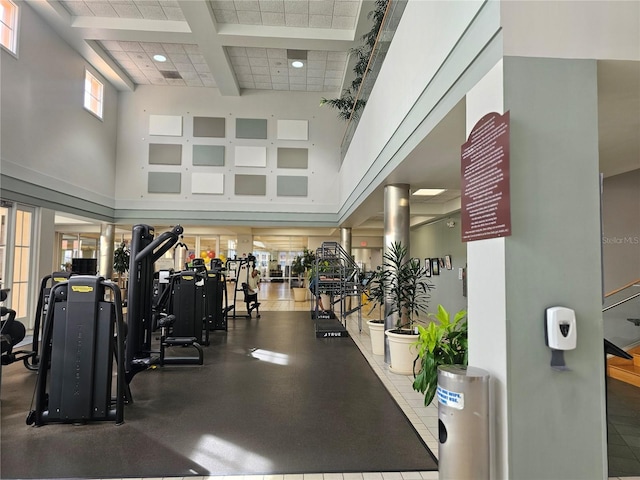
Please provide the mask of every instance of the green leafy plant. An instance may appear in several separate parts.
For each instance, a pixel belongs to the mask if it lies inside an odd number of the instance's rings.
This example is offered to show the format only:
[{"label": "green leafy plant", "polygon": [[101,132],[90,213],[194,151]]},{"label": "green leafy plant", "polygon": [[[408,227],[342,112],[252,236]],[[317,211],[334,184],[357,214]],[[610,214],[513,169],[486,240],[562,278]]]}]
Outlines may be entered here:
[{"label": "green leafy plant", "polygon": [[381,319],[373,320],[375,322],[385,323],[381,315],[381,310],[385,300],[384,287],[384,270],[379,265],[372,274],[368,284],[366,295],[369,303],[372,305],[369,315],[378,307],[380,316]]},{"label": "green leafy plant", "polygon": [[114,255],[113,270],[121,276],[129,269],[130,253],[129,249],[123,240],[119,247],[114,251]]},{"label": "green leafy plant", "polygon": [[354,55],[357,60],[353,68],[355,77],[348,88],[344,89],[340,97],[333,99],[321,98],[320,106],[327,105],[338,110],[338,117],[347,121],[352,117],[357,118],[367,102],[362,99],[357,99],[359,90],[365,75],[369,70],[369,60],[373,52],[376,41],[385,16],[389,0],[376,0],[374,10],[368,13],[368,18],[373,18],[373,24],[371,30],[362,36],[363,44],[350,50],[351,55]]},{"label": "green leafy plant", "polygon": [[428,313],[428,303],[430,299],[430,291],[435,287],[428,282],[427,272],[418,259],[408,258],[407,248],[400,242],[394,242],[383,256],[383,263],[382,270],[374,274],[373,285],[371,289],[375,306],[384,304],[386,317],[397,313],[396,324],[396,329],[411,328],[421,313]]},{"label": "green leafy plant", "polygon": [[449,312],[440,304],[436,314],[428,314],[436,320],[431,322],[426,328],[418,324],[419,339],[414,343],[418,350],[417,356],[413,366],[419,361],[421,367],[419,373],[414,377],[413,389],[424,394],[424,402],[425,406],[431,403],[435,395],[437,387],[438,365],[468,365],[468,333],[466,317],[467,312],[463,310],[457,312],[451,321]]},{"label": "green leafy plant", "polygon": [[294,258],[294,259],[291,265],[291,271],[293,275],[300,276],[304,273],[305,269],[303,262],[303,257],[299,255]]},{"label": "green leafy plant", "polygon": [[316,256],[314,252],[306,248],[304,248],[302,258],[302,264],[304,268],[304,270],[308,270],[312,268],[315,264],[316,260]]}]

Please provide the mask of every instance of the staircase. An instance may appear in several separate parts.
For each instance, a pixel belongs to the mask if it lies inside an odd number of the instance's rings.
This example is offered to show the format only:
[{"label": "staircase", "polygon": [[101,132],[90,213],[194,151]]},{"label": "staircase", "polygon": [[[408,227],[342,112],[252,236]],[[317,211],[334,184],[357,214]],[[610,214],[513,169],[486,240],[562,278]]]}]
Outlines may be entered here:
[{"label": "staircase", "polygon": [[620,357],[612,357],[607,360],[607,375],[610,377],[635,386],[640,388],[640,346],[631,349],[627,352],[632,355],[633,359],[628,360]]}]

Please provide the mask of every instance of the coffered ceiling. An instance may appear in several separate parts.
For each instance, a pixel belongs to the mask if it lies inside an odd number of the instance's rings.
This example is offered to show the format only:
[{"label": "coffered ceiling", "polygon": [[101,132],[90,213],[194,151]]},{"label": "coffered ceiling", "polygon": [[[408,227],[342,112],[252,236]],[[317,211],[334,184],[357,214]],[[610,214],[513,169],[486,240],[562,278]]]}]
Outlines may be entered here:
[{"label": "coffered ceiling", "polygon": [[[134,89],[136,85],[188,86],[219,88],[221,95],[239,95],[246,89],[323,92],[339,93],[348,73],[348,52],[371,26],[368,14],[373,8],[372,1],[352,0],[115,0],[36,0],[30,3],[54,26],[58,32],[120,89]],[[302,67],[296,69],[291,62],[297,59],[303,61]],[[162,55],[167,61],[154,60],[155,55]]]}]

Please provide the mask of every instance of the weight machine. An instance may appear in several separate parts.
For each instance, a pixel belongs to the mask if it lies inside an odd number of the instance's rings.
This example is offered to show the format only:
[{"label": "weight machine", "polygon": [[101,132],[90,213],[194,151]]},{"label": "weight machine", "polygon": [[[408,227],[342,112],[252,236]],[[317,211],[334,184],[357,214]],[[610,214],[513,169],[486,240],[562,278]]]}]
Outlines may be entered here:
[{"label": "weight machine", "polygon": [[[25,338],[26,330],[23,324],[16,320],[16,311],[4,306],[0,306],[0,339],[1,365],[7,365],[24,358],[21,354],[26,353],[32,354],[30,352],[13,352],[13,347],[19,343]],[[2,289],[0,292],[0,302],[4,302],[8,296],[9,289]]]},{"label": "weight machine", "polygon": [[[125,336],[120,289],[112,282],[96,276],[78,275],[52,287],[49,294],[42,335],[42,346],[34,395],[35,409],[31,410],[27,418],[27,424],[39,426],[49,423],[85,423],[91,421],[115,421],[117,425],[124,423],[124,402],[130,395],[125,379],[124,360]],[[116,389],[113,393],[114,377]]]},{"label": "weight machine", "polygon": [[[257,317],[260,318],[259,307],[260,304],[257,300],[257,296],[253,299],[248,292],[248,283],[251,272],[255,267],[256,261],[255,256],[250,255],[246,258],[227,260],[228,271],[230,264],[235,263],[234,273],[234,292],[233,305],[234,305],[232,317],[251,318],[251,313],[254,308],[257,313]],[[236,312],[235,306],[238,292],[243,292],[244,300],[246,305],[247,313],[241,315]],[[252,301],[254,305],[250,305]]]},{"label": "weight machine", "polygon": [[[34,371],[38,369],[41,330],[46,314],[50,290],[56,284],[67,281],[74,272],[55,272],[44,277],[41,281],[35,316],[31,346],[31,349],[24,348],[17,351],[10,350],[6,351],[3,342],[2,356],[1,361],[2,365],[7,365],[18,361],[22,361],[27,369]],[[2,334],[5,335],[5,327],[8,330],[24,327],[21,322],[13,321],[9,315],[6,325],[3,320]],[[23,334],[20,340],[16,341],[16,331],[9,335],[14,339],[14,345],[23,339],[25,335]],[[6,300],[6,293],[0,294],[0,301]],[[1,317],[5,318],[5,313],[2,313]],[[19,324],[19,326],[10,326],[12,325]],[[2,292],[8,292],[7,289]]]},{"label": "weight machine", "polygon": [[207,269],[202,259],[193,259],[193,269],[201,272],[205,275],[204,292],[204,297],[205,301],[204,306],[205,323],[210,331],[217,330],[222,330],[227,331],[228,327],[227,317],[229,311],[235,307],[228,305],[228,296],[226,286],[226,279],[225,270],[220,259],[212,259],[210,262],[210,268]]},{"label": "weight machine", "polygon": [[[127,323],[128,333],[125,355],[125,373],[128,384],[137,373],[148,368],[162,359],[163,363],[185,363],[164,358],[164,348],[171,346],[193,346],[198,353],[195,363],[203,364],[202,349],[194,337],[169,337],[170,328],[176,320],[175,316],[155,311],[153,304],[154,274],[154,263],[164,255],[177,242],[184,229],[178,225],[154,238],[154,228],[148,225],[138,224],[133,227],[132,234],[129,274]],[[159,326],[161,330],[161,343],[160,352],[151,350],[153,333]]]}]

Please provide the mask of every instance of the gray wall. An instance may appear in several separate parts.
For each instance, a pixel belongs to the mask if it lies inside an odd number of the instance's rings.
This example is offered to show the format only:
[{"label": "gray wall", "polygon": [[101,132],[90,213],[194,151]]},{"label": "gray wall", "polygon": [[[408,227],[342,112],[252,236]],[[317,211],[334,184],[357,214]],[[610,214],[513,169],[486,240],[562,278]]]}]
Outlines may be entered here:
[{"label": "gray wall", "polygon": [[[60,209],[106,212],[114,204],[117,106],[117,91],[97,75],[104,84],[104,121],[100,120],[83,108],[85,67],[89,65],[59,37],[36,15],[27,2],[21,2],[21,20],[18,59],[1,48],[1,130],[0,134],[3,196],[36,204],[54,205]],[[48,200],[37,202],[32,197]]]},{"label": "gray wall", "polygon": [[[640,278],[640,169],[607,178],[603,180],[602,209],[603,232],[602,239],[604,294],[611,292]],[[640,299],[634,299],[610,310],[603,314],[605,338],[623,348],[633,346],[640,342],[640,328],[626,320],[630,318],[637,318]],[[632,287],[604,299],[605,305],[612,305],[640,292],[638,288]]]},{"label": "gray wall", "polygon": [[[504,87],[505,109],[511,112],[510,163],[512,236],[505,238],[505,281],[507,300],[508,429],[509,479],[597,479],[606,475],[606,430],[604,389],[602,317],[600,295],[600,250],[599,189],[596,61],[504,58]],[[564,354],[570,371],[560,372],[550,368],[551,350],[545,345],[543,323],[545,309],[553,304],[575,309],[577,321],[577,348]]]},{"label": "gray wall", "polygon": [[603,215],[603,252],[604,274],[604,293],[609,292],[640,278],[640,169],[604,179],[602,199]]},{"label": "gray wall", "polygon": [[[435,313],[440,303],[451,313],[467,308],[467,303],[462,291],[462,281],[459,277],[460,269],[465,268],[467,259],[466,244],[461,242],[460,214],[456,213],[447,218],[431,224],[421,226],[411,230],[411,256],[424,262],[425,258],[444,258],[446,254],[451,256],[452,262],[452,270],[440,269],[439,276],[432,275],[430,283],[435,287],[431,294],[430,311]],[[447,226],[447,221],[452,221],[456,224],[451,228]]]}]

